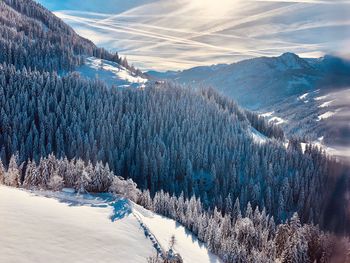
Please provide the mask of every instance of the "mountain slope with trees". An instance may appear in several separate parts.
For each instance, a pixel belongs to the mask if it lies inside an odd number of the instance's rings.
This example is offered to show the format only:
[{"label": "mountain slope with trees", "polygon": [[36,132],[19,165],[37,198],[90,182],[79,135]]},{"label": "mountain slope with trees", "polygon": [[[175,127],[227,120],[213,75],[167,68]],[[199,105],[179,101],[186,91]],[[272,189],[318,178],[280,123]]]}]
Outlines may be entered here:
[{"label": "mountain slope with trees", "polygon": [[31,0],[4,0],[0,2],[0,62],[15,65],[19,70],[24,67],[48,72],[55,71],[70,71],[83,64],[85,58],[93,56],[100,59],[104,59],[118,63],[135,73],[141,76],[141,72],[128,64],[127,60],[119,57],[117,53],[112,54],[102,48],[99,48],[89,40],[81,37],[74,30],[53,14],[38,3]]},{"label": "mountain slope with trees", "polygon": [[343,159],[349,159],[350,153],[346,150],[350,147],[349,130],[349,107],[348,99],[350,91],[350,62],[346,59],[328,55],[321,58],[302,58],[292,53],[286,53],[278,57],[263,57],[246,60],[228,65],[224,64],[220,65],[198,67],[176,72],[172,71],[163,73],[151,71],[147,73],[157,79],[170,79],[191,87],[211,86],[222,94],[230,97],[236,101],[242,106],[260,113],[267,118],[269,122],[278,124],[284,131],[288,137],[297,136],[310,142],[325,145],[333,155]]},{"label": "mountain slope with trees", "polygon": [[[203,202],[209,207],[215,204],[221,209],[228,200],[234,202],[238,196],[243,208],[250,201],[253,206],[265,207],[270,214],[275,216],[277,221],[282,221],[298,210],[303,221],[317,221],[322,214],[323,204],[332,185],[331,173],[336,173],[337,165],[316,148],[308,146],[304,155],[298,143],[291,142],[287,150],[279,138],[280,130],[266,124],[264,119],[240,109],[234,102],[219,95],[213,90],[193,91],[168,84],[147,87],[141,90],[119,89],[110,90],[102,83],[94,81],[87,81],[73,74],[63,78],[54,74],[23,70],[19,71],[12,66],[1,65],[0,70],[0,113],[1,117],[0,156],[5,164],[9,163],[11,155],[18,152],[20,161],[24,162],[30,159],[37,161],[51,153],[55,153],[56,157],[81,158],[85,161],[108,163],[110,169],[120,176],[133,179],[142,189],[149,189],[152,194],[162,189],[180,196],[182,191],[186,197],[200,196]],[[263,143],[256,143],[250,134],[253,126],[272,138]]]}]

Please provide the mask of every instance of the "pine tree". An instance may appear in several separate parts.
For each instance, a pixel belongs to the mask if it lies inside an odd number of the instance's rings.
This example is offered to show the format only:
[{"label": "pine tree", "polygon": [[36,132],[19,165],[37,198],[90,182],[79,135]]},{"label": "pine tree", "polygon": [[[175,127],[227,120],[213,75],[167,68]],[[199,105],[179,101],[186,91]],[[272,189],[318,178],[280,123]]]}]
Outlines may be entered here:
[{"label": "pine tree", "polygon": [[87,190],[86,190],[91,180],[89,176],[86,171],[82,170],[84,171],[79,171],[79,172],[76,183],[75,184],[75,190],[79,193],[83,194],[87,192]]},{"label": "pine tree", "polygon": [[24,188],[28,188],[37,187],[41,185],[42,185],[41,176],[39,173],[39,172],[35,163],[29,160],[26,167],[25,175],[23,185]]},{"label": "pine tree", "polygon": [[4,184],[5,180],[5,169],[1,160],[0,158],[0,184]]},{"label": "pine tree", "polygon": [[51,177],[48,185],[51,190],[58,191],[62,189],[64,185],[64,181],[63,178],[56,173],[51,176]]},{"label": "pine tree", "polygon": [[12,155],[11,159],[10,160],[8,169],[6,173],[5,172],[5,177],[4,181],[5,185],[15,187],[19,187],[21,182],[20,183],[21,170],[17,163],[17,159],[18,157],[16,155]]}]

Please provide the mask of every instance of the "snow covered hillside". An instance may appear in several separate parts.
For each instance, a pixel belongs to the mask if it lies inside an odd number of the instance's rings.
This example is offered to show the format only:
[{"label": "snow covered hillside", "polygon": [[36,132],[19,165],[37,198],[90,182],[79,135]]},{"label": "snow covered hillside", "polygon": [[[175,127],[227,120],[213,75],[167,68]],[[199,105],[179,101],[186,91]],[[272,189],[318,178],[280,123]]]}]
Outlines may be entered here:
[{"label": "snow covered hillside", "polygon": [[81,66],[76,69],[82,76],[87,77],[93,79],[97,78],[105,82],[110,85],[113,85],[119,87],[144,87],[144,85],[148,80],[144,77],[139,76],[117,63],[111,61],[100,59],[94,57],[90,57],[85,59],[85,63]]},{"label": "snow covered hillside", "polygon": [[0,243],[1,249],[0,262],[86,262],[107,262],[130,263],[146,262],[146,258],[156,253],[152,240],[147,236],[140,223],[144,222],[157,241],[158,239],[163,249],[167,249],[171,235],[175,235],[176,240],[175,251],[183,255],[184,261],[188,263],[199,262],[209,263],[221,262],[217,257],[208,252],[206,246],[198,242],[194,236],[172,220],[164,218],[135,205],[130,205],[129,201],[122,199],[116,200],[106,193],[94,196],[69,193],[44,191],[36,192],[30,192],[8,187],[0,186]]}]

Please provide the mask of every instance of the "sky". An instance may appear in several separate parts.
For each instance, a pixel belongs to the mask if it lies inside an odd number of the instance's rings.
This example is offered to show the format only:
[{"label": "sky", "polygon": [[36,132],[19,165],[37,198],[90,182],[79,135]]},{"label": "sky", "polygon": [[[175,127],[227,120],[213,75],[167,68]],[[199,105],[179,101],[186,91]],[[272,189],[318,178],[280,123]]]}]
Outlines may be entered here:
[{"label": "sky", "polygon": [[121,55],[126,56],[129,62],[144,70],[152,69],[161,71],[172,70],[179,70],[197,66],[236,62],[244,59],[263,56],[277,56],[285,52],[293,52],[304,57],[319,57],[328,54],[350,57],[350,0],[126,0],[37,0],[74,28],[81,35],[93,41],[98,45],[112,51],[118,51]]}]

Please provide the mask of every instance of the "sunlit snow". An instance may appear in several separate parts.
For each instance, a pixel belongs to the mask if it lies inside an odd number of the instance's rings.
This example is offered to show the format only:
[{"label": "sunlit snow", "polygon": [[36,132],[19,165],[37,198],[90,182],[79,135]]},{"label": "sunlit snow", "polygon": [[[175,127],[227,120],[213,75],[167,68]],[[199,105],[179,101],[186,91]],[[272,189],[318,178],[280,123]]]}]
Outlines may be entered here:
[{"label": "sunlit snow", "polygon": [[86,77],[92,78],[96,78],[100,79],[104,81],[108,84],[113,85],[120,87],[142,87],[148,80],[145,78],[136,75],[117,63],[93,57],[85,58],[85,64],[77,68],[76,71],[82,75]]},{"label": "sunlit snow", "polygon": [[268,138],[264,135],[255,129],[253,128],[251,128],[251,132],[250,132],[253,139],[255,143],[261,144],[266,142]]},{"label": "sunlit snow", "polygon": [[267,112],[259,115],[262,117],[269,117],[273,115],[274,113],[274,111],[270,111],[272,112]]},{"label": "sunlit snow", "polygon": [[318,101],[326,99],[328,96],[329,95],[323,95],[325,96],[320,96],[313,99],[317,101]]},{"label": "sunlit snow", "polygon": [[302,95],[298,98],[301,100],[307,99],[306,98],[309,94],[310,93],[306,93]]},{"label": "sunlit snow", "polygon": [[336,112],[329,111],[319,116],[318,117],[318,121],[324,120],[329,118],[333,116],[333,114],[334,116]]},{"label": "sunlit snow", "polygon": [[198,241],[191,233],[178,223],[175,221],[153,213],[148,211],[137,205],[134,205],[133,209],[133,213],[142,220],[142,221],[156,237],[160,244],[163,248],[167,248],[169,245],[170,238],[173,234],[177,241],[174,250],[182,256],[184,263],[218,263],[222,262],[218,257],[213,254],[209,252],[206,245]]},{"label": "sunlit snow", "polygon": [[333,102],[335,101],[333,100],[329,101],[327,101],[318,106],[318,108],[322,108],[329,107],[332,103]]},{"label": "sunlit snow", "polygon": [[271,123],[275,123],[273,124],[279,125],[284,123],[287,122],[287,121],[279,117],[276,116],[269,119],[270,124]]}]

